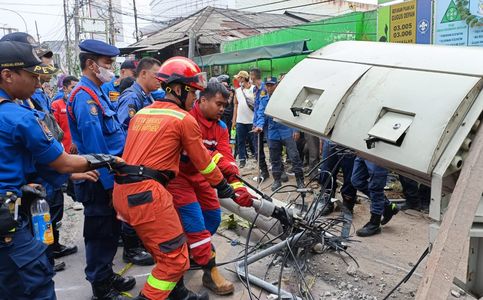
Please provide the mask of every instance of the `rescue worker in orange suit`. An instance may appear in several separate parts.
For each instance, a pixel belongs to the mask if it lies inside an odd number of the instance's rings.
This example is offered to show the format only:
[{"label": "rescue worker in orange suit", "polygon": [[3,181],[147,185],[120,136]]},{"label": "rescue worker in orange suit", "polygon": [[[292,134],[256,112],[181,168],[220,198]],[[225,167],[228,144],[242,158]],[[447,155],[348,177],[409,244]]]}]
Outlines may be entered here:
[{"label": "rescue worker in orange suit", "polygon": [[[234,288],[233,284],[224,278],[219,272],[215,262],[216,253],[211,242],[211,236],[216,233],[221,220],[221,213],[220,204],[216,193],[203,176],[192,163],[192,156],[183,153],[181,157],[180,173],[168,186],[168,190],[173,196],[174,204],[178,212],[186,234],[190,251],[190,257],[197,265],[201,266],[204,272],[202,279],[203,285],[218,295],[233,294]],[[196,119],[200,127],[204,145],[210,151],[213,160],[234,189],[237,195],[236,201],[239,205],[249,207],[253,204],[252,196],[239,180],[235,177],[239,172],[231,151],[227,127],[224,122],[220,120],[230,94],[224,86],[216,80],[210,81],[206,89],[200,93],[200,98],[189,113]]]},{"label": "rescue worker in orange suit", "polygon": [[119,170],[114,189],[114,205],[119,218],[133,226],[145,246],[157,262],[137,299],[161,300],[165,299],[188,300],[209,299],[206,293],[198,295],[188,290],[183,284],[183,275],[189,268],[188,248],[182,226],[173,204],[172,196],[164,186],[179,173],[180,155],[184,150],[192,159],[192,163],[204,176],[211,186],[217,190],[219,197],[234,197],[234,190],[226,181],[203,144],[200,130],[196,121],[188,112],[196,98],[196,90],[203,91],[206,85],[206,76],[194,62],[184,57],[174,57],[164,62],[157,75],[166,93],[165,99],[156,99],[153,104],[142,109],[131,119],[123,156],[127,165]]}]

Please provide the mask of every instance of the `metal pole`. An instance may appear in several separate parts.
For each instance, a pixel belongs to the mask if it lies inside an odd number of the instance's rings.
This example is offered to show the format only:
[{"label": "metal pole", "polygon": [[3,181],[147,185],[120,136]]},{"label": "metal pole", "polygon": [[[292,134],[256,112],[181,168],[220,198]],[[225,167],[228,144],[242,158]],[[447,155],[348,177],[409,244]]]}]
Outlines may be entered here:
[{"label": "metal pole", "polygon": [[37,41],[40,45],[41,42],[40,41],[40,36],[38,30],[37,22],[35,19],[35,25],[37,37]]},{"label": "metal pole", "polygon": [[70,74],[72,74],[71,57],[71,53],[69,35],[69,29],[67,16],[68,10],[67,4],[67,0],[63,0],[64,16],[64,20],[66,47],[66,56],[68,72]]},{"label": "metal pole", "polygon": [[196,40],[196,36],[195,32],[191,31],[189,34],[189,43],[188,54],[188,58],[192,59],[195,55]]},{"label": "metal pole", "polygon": [[[265,257],[279,252],[295,239],[299,239],[303,235],[303,231],[290,238],[247,258],[246,262],[248,266],[249,265]],[[237,273],[242,277],[247,278],[252,283],[264,289],[273,294],[278,294],[278,287],[253,275],[249,274],[245,274],[245,261],[241,260],[236,266]],[[301,298],[292,296],[292,294],[282,289],[280,291],[282,299],[290,299],[301,300]]]},{"label": "metal pole", "polygon": [[136,0],[133,0],[134,17],[135,27],[135,35],[136,41],[139,41],[139,35],[137,19],[137,13],[136,4]]},{"label": "metal pole", "polygon": [[77,63],[79,55],[79,37],[80,33],[79,16],[79,0],[75,0],[74,5],[74,39],[75,37],[74,44],[74,64],[73,64],[75,72],[77,76],[81,73],[77,72],[78,68],[79,67]]},{"label": "metal pole", "polygon": [[109,0],[108,3],[109,21],[109,27],[110,39],[110,43],[111,45],[115,45],[115,34],[114,21],[112,4],[112,0]]}]

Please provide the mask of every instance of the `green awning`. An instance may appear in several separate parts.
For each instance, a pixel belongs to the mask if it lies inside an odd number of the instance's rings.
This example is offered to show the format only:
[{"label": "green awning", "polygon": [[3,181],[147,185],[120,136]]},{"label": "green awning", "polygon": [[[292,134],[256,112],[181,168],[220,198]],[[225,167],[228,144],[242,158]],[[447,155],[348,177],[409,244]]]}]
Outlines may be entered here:
[{"label": "green awning", "polygon": [[313,51],[308,49],[307,44],[307,40],[297,41],[286,43],[259,47],[230,52],[194,57],[194,61],[200,66],[224,65],[245,63],[260,60],[267,60],[298,55],[311,53]]}]

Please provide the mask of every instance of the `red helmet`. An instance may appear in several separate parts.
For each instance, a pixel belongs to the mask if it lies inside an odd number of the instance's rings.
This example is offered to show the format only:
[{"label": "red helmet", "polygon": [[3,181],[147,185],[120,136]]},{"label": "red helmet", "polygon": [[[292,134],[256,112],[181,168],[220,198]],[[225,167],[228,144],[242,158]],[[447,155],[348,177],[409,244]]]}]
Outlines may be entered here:
[{"label": "red helmet", "polygon": [[194,88],[202,91],[206,88],[207,80],[206,73],[201,71],[200,67],[194,62],[190,59],[185,57],[177,56],[169,59],[164,62],[161,66],[156,76],[158,80],[163,82],[167,84],[174,83],[180,83]]}]

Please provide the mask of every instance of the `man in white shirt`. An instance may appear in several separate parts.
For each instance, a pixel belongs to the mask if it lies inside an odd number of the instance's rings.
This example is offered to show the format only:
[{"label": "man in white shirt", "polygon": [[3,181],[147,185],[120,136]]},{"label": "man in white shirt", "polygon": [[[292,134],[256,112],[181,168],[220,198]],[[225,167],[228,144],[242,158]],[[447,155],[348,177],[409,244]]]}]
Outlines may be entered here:
[{"label": "man in white shirt", "polygon": [[249,75],[247,71],[241,71],[233,77],[240,83],[240,87],[235,90],[234,112],[233,117],[233,124],[236,124],[236,142],[239,161],[239,168],[243,168],[246,164],[247,155],[246,146],[247,141],[249,142],[252,153],[255,153],[252,142],[253,138],[252,128],[253,120],[254,98],[255,98],[254,89],[255,86],[249,82]]}]

